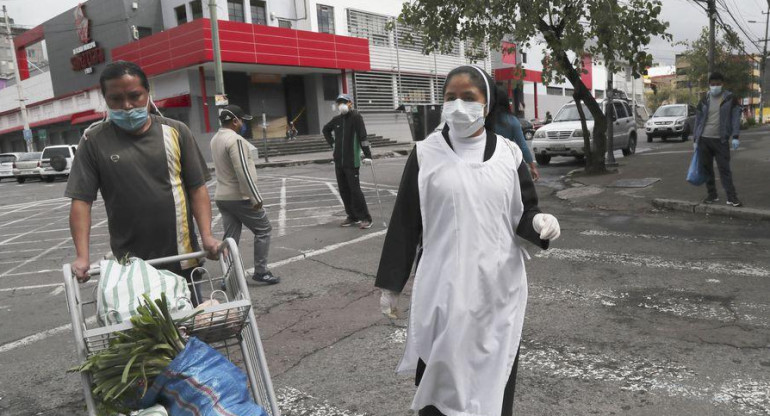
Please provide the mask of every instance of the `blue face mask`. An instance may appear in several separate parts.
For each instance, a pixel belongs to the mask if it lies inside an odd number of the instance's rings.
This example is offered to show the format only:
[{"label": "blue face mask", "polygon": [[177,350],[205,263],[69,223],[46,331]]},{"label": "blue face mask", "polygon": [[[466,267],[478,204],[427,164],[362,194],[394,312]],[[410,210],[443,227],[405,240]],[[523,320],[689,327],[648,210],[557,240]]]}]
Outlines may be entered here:
[{"label": "blue face mask", "polygon": [[145,125],[149,116],[148,111],[146,107],[139,108],[134,108],[130,110],[117,110],[109,109],[109,118],[115,125],[123,130],[130,132],[136,131]]},{"label": "blue face mask", "polygon": [[722,86],[710,86],[710,91],[712,95],[720,95],[722,91]]},{"label": "blue face mask", "polygon": [[241,136],[245,136],[248,130],[248,127],[246,123],[242,121],[242,124],[239,132]]}]

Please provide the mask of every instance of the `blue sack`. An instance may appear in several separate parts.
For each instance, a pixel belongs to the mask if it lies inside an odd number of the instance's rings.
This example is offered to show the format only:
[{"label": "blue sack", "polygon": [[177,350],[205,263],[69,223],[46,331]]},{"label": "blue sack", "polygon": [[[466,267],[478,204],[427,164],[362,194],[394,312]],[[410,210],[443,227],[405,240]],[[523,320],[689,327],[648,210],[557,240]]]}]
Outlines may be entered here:
[{"label": "blue sack", "polygon": [[191,337],[182,351],[155,380],[140,402],[145,408],[157,403],[163,405],[169,412],[169,416],[267,416],[266,412],[252,400],[245,373],[217,351],[195,337]]},{"label": "blue sack", "polygon": [[696,186],[700,186],[706,182],[707,178],[702,165],[700,162],[699,153],[697,149],[693,155],[688,171],[686,181]]}]

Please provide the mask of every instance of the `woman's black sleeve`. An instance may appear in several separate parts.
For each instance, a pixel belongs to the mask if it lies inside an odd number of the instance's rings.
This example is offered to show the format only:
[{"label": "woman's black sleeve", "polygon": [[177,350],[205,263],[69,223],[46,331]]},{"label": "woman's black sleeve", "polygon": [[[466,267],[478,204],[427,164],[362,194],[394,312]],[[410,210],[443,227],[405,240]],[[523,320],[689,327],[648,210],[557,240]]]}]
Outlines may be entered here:
[{"label": "woman's black sleeve", "polygon": [[422,236],[422,224],[418,183],[418,177],[419,169],[416,149],[413,149],[408,159],[402,177],[391,219],[386,236],[374,286],[401,293],[411,273],[412,268]]},{"label": "woman's black sleeve", "polygon": [[516,231],[517,235],[544,249],[548,249],[550,241],[540,239],[539,233],[534,230],[533,223],[534,216],[541,212],[538,206],[538,196],[527,165],[523,160],[517,169],[519,179],[524,211]]}]

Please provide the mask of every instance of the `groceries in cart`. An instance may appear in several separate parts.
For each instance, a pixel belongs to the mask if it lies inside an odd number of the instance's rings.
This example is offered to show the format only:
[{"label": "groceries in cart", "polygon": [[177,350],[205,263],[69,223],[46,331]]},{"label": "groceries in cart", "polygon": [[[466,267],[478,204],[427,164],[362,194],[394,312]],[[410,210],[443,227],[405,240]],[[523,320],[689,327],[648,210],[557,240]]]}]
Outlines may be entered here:
[{"label": "groceries in cart", "polygon": [[129,413],[133,410],[144,409],[159,404],[163,406],[171,416],[184,415],[209,415],[232,414],[247,416],[266,416],[266,412],[251,399],[245,374],[225,357],[210,346],[194,337],[187,337],[183,328],[195,315],[176,320],[172,318],[168,299],[163,292],[161,298],[154,301],[145,293],[136,309],[136,314],[129,319],[133,327],[117,334],[108,347],[87,358],[76,370],[90,373],[93,381],[92,389],[100,414]]}]

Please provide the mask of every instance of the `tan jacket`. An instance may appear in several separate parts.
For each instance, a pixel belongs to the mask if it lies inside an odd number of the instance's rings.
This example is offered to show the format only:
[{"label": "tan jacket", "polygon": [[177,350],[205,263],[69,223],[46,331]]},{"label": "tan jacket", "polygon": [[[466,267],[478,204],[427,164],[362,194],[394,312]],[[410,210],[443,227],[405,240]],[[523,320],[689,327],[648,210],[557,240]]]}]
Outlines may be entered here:
[{"label": "tan jacket", "polygon": [[251,145],[242,137],[231,129],[220,128],[211,140],[210,147],[216,171],[217,185],[214,199],[223,201],[234,200],[250,200],[252,205],[257,205],[263,202],[257,186],[257,177],[255,165],[251,157],[250,151]]}]

